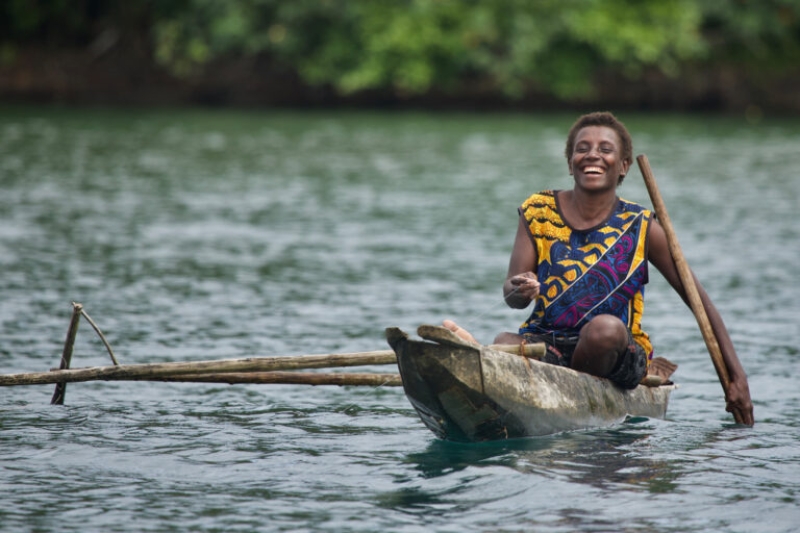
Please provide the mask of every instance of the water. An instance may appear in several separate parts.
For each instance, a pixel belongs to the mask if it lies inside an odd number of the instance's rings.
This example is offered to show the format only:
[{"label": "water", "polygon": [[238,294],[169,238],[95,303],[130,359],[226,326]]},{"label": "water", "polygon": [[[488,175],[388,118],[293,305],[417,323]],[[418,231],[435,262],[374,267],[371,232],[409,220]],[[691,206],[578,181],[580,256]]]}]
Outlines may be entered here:
[{"label": "water", "polygon": [[[686,256],[721,311],[749,376],[757,423],[751,429],[734,425],[693,317],[654,270],[644,324],[662,354],[681,364],[667,420],[638,420],[610,429],[499,443],[463,446],[434,440],[398,388],[92,382],[68,385],[65,407],[49,406],[52,386],[0,388],[0,531],[676,531],[793,532],[800,517],[800,402],[796,384],[800,290],[797,284],[800,121],[768,120],[754,126],[735,118],[626,116],[638,153],[647,152]],[[573,115],[457,115],[7,108],[0,111],[0,372],[42,371],[57,365],[73,302],[80,302],[103,330],[122,364],[386,349],[382,329],[395,325],[413,333],[417,325],[455,317],[484,340],[523,321],[525,313],[504,308],[499,294],[516,225],[515,207],[533,190],[571,186],[561,152]],[[73,367],[109,364],[104,347],[85,321],[79,330]],[[650,205],[638,171],[631,172],[619,194]]]}]

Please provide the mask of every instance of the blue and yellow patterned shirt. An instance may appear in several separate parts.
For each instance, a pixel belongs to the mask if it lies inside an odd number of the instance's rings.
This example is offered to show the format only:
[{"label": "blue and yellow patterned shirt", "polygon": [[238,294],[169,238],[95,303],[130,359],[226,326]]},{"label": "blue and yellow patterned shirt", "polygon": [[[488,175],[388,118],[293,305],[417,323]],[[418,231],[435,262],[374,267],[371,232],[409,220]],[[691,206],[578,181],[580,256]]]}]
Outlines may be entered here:
[{"label": "blue and yellow patterned shirt", "polygon": [[535,245],[538,258],[536,273],[541,286],[532,314],[520,328],[520,333],[576,335],[586,323],[598,314],[611,314],[621,319],[631,331],[634,339],[648,353],[648,359],[652,358],[652,346],[648,336],[641,328],[641,319],[644,307],[644,288],[648,280],[647,233],[653,213],[637,204],[618,198],[616,207],[608,220],[594,228],[583,230],[571,229],[561,215],[555,191],[548,190],[532,195],[519,207],[520,214],[526,220]]}]

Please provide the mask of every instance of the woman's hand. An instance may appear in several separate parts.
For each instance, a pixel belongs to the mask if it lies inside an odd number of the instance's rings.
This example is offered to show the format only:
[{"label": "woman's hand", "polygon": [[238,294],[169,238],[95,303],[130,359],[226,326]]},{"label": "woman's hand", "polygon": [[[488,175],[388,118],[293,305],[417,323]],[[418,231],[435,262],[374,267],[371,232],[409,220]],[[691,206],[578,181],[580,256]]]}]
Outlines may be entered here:
[{"label": "woman's hand", "polygon": [[753,426],[754,422],[753,406],[750,395],[747,379],[737,379],[732,377],[726,395],[726,410],[733,414],[734,418],[737,423]]},{"label": "woman's hand", "polygon": [[526,272],[509,277],[507,280],[504,292],[506,301],[513,307],[525,307],[534,299],[538,296],[540,288],[540,284],[536,276],[533,272]]}]

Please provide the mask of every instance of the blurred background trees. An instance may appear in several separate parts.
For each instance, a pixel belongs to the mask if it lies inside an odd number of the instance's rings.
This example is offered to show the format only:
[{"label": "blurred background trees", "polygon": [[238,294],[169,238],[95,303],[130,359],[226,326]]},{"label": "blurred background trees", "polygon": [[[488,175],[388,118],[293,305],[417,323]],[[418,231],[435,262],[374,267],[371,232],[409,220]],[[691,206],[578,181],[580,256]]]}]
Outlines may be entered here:
[{"label": "blurred background trees", "polygon": [[[306,104],[370,104],[469,105],[535,107],[562,107],[604,104],[637,108],[690,109],[725,109],[766,108],[800,110],[800,0],[361,0],[128,0],[5,0],[0,6],[0,95],[24,98],[26,92],[47,99],[112,98],[115,90],[121,100],[145,86],[152,99],[215,103]],[[36,64],[49,61],[51,73]]]}]

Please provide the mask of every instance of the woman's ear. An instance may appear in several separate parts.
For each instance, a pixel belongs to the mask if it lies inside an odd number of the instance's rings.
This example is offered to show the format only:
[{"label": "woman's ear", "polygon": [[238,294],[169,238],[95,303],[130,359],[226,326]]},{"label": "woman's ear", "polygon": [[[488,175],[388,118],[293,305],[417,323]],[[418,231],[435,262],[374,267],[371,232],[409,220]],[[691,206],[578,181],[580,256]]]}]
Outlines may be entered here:
[{"label": "woman's ear", "polygon": [[617,186],[621,185],[630,167],[630,163],[627,161],[623,161],[622,164],[622,168],[619,176],[618,179]]}]

